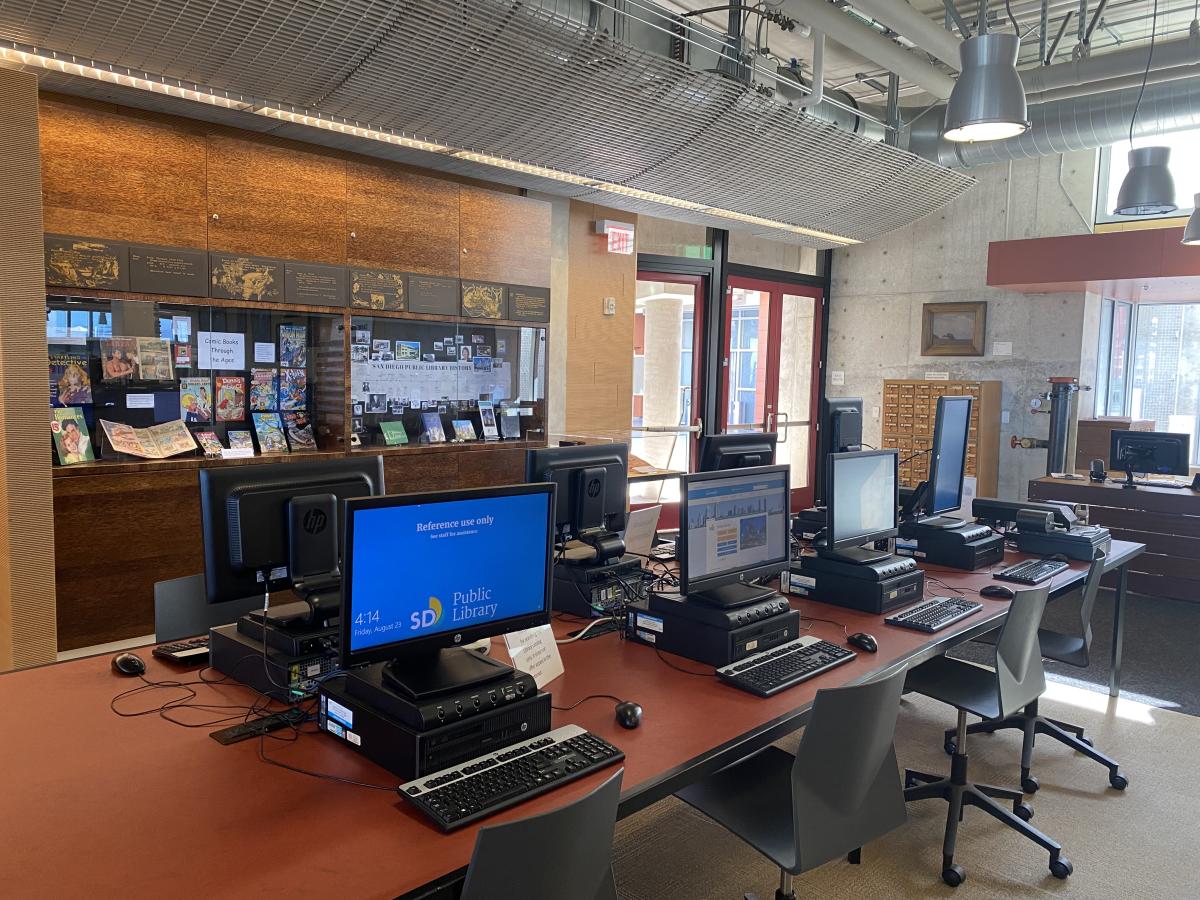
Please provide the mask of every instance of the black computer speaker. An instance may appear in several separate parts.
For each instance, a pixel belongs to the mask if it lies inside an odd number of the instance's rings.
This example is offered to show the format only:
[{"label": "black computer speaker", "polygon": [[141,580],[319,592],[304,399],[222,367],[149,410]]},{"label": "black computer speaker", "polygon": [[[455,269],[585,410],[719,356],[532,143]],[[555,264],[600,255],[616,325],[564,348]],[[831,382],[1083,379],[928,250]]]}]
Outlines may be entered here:
[{"label": "black computer speaker", "polygon": [[1107,473],[1105,469],[1104,459],[1093,459],[1090,464],[1090,468],[1089,477],[1092,482],[1104,483],[1107,479]]}]

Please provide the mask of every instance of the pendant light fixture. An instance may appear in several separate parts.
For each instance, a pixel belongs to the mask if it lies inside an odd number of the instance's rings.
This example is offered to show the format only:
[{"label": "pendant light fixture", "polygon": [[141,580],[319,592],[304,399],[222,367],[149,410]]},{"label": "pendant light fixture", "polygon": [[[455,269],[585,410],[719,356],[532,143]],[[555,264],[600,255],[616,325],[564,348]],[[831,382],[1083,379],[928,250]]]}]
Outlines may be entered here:
[{"label": "pendant light fixture", "polygon": [[1019,33],[1010,9],[1008,15],[1016,33],[989,33],[986,28],[987,2],[982,0],[977,21],[977,33],[963,41],[960,46],[961,70],[946,107],[943,138],[957,142],[977,142],[1001,140],[1020,135],[1028,129],[1026,95],[1016,67],[1020,46]]},{"label": "pendant light fixture", "polygon": [[1119,189],[1114,214],[1126,216],[1163,215],[1176,210],[1174,181],[1169,169],[1170,148],[1162,146],[1133,148],[1133,137],[1137,117],[1151,67],[1155,43],[1158,0],[1154,0],[1149,47],[1146,66],[1131,120],[1129,132],[1129,169]]},{"label": "pendant light fixture", "polygon": [[1200,245],[1200,193],[1194,196],[1194,207],[1186,225],[1181,242],[1184,245]]}]

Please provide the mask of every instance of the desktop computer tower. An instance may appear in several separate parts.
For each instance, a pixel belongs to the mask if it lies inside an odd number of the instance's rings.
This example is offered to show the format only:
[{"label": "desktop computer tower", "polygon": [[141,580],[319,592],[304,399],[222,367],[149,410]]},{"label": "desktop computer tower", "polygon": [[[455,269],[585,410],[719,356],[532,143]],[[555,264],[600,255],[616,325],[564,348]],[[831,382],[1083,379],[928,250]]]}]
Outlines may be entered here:
[{"label": "desktop computer tower", "polygon": [[676,610],[658,605],[652,608],[650,600],[640,599],[627,606],[625,629],[627,638],[699,662],[718,667],[799,638],[800,615],[782,602],[783,611],[777,608],[782,598],[777,598],[740,608],[718,610],[688,601],[680,601]]},{"label": "desktop computer tower", "polygon": [[244,634],[236,623],[212,628],[210,632],[210,662],[213,668],[230,678],[274,699],[289,702],[314,695],[319,679],[335,671],[339,667],[336,646],[298,655],[288,653],[268,644],[264,651],[263,643]]},{"label": "desktop computer tower", "polygon": [[545,733],[551,729],[551,695],[542,691],[501,707],[426,730],[409,728],[347,690],[348,675],[338,675],[325,680],[319,687],[318,723],[320,730],[390,771],[403,781],[408,781]]},{"label": "desktop computer tower", "polygon": [[586,618],[602,615],[601,611],[622,605],[637,594],[641,587],[642,567],[639,559],[627,556],[610,563],[576,565],[560,563],[553,566],[553,596],[552,605],[554,610]]}]

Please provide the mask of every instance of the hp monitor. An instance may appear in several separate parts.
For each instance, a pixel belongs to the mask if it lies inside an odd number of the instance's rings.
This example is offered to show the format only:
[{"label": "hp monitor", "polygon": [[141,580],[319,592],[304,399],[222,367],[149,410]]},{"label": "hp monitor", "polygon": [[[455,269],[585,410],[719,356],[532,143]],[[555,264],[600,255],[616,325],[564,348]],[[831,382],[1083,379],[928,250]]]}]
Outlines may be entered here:
[{"label": "hp monitor", "polygon": [[526,453],[526,481],[532,483],[553,483],[557,489],[554,528],[557,540],[579,539],[593,545],[600,563],[624,553],[623,544],[615,534],[625,529],[628,498],[628,445],[621,443],[604,444],[587,444],[534,449]]},{"label": "hp monitor", "polygon": [[1115,430],[1110,433],[1110,467],[1125,471],[1127,476],[1125,488],[1135,488],[1133,473],[1171,475],[1189,475],[1190,437],[1187,433],[1147,432]]},{"label": "hp monitor", "polygon": [[898,532],[898,453],[893,450],[830,454],[827,484],[828,522],[824,555],[851,563],[868,563],[887,557],[886,553],[861,549],[863,544],[896,536]]},{"label": "hp monitor", "polygon": [[740,432],[731,434],[705,435],[700,438],[700,462],[699,471],[706,472],[774,465],[778,433]]},{"label": "hp monitor", "polygon": [[773,592],[769,589],[746,583],[753,580],[778,575],[790,562],[789,503],[789,468],[784,465],[688,475],[683,480],[680,504],[680,529],[677,550],[681,594],[711,605],[726,607],[744,605]]},{"label": "hp monitor", "polygon": [[928,480],[917,488],[916,509],[919,524],[932,527],[953,527],[961,524],[961,520],[940,515],[961,508],[972,403],[970,396],[941,396],[938,400]]},{"label": "hp monitor", "polygon": [[551,568],[556,488],[551,484],[529,484],[351,500],[346,507],[346,555],[340,653],[343,669],[385,661],[384,681],[409,696],[422,697],[496,677],[495,665],[478,664],[478,654],[458,648],[477,640],[548,623],[551,609]]},{"label": "hp monitor", "polygon": [[824,493],[827,483],[828,455],[835,453],[855,452],[862,449],[863,402],[861,398],[846,397],[842,398],[823,398],[818,423],[818,451],[816,463],[816,503],[824,506],[825,498]]}]

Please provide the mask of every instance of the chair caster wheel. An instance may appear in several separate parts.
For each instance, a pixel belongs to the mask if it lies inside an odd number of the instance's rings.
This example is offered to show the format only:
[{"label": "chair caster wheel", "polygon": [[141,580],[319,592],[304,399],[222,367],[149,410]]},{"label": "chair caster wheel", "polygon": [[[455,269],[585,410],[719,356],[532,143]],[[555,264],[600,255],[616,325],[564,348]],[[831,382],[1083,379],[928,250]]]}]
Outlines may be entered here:
[{"label": "chair caster wheel", "polygon": [[1129,781],[1127,777],[1121,772],[1111,773],[1109,778],[1110,784],[1114,789],[1123,791],[1128,787]]},{"label": "chair caster wheel", "polygon": [[944,742],[944,750],[949,755],[954,755],[957,751],[957,741],[951,738],[947,738]]},{"label": "chair caster wheel", "polygon": [[1051,861],[1049,869],[1052,875],[1060,880],[1068,878],[1073,872],[1073,866],[1069,859],[1064,856],[1061,856]]},{"label": "chair caster wheel", "polygon": [[1034,817],[1034,810],[1030,804],[1023,802],[1018,802],[1014,804],[1013,811],[1016,816],[1023,821],[1029,822]]},{"label": "chair caster wheel", "polygon": [[1032,794],[1037,792],[1040,787],[1040,783],[1036,777],[1032,776],[1029,776],[1022,778],[1021,783],[1022,790],[1027,794]]},{"label": "chair caster wheel", "polygon": [[952,887],[957,887],[965,881],[966,876],[965,871],[961,865],[953,864],[943,869],[941,877],[944,883]]}]

